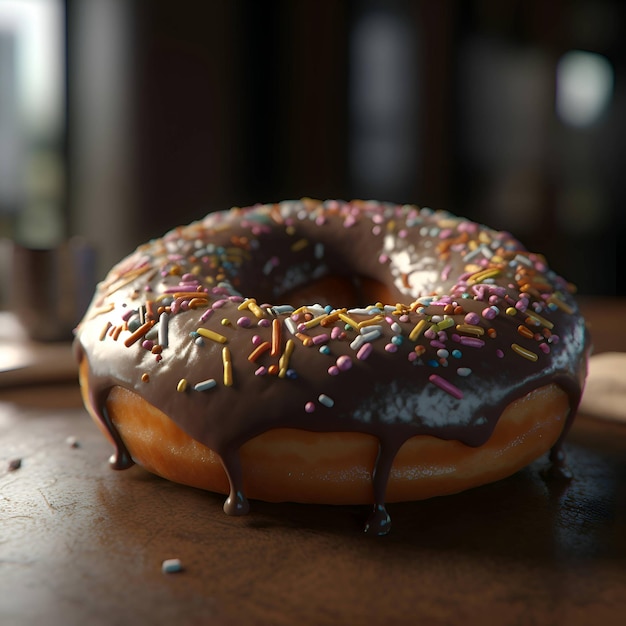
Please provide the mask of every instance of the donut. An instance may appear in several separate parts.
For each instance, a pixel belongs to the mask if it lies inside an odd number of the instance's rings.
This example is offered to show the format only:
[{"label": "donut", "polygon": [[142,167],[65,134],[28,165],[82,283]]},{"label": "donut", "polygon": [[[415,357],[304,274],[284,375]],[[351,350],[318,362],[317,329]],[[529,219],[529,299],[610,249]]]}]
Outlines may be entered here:
[{"label": "donut", "polygon": [[371,506],[364,530],[377,535],[387,534],[392,523],[385,504],[451,494],[505,478],[548,452],[554,474],[567,475],[562,444],[577,410],[586,377],[590,338],[574,298],[574,287],[549,268],[543,255],[529,252],[513,236],[439,210],[371,201],[321,201],[306,199],[218,211],[142,245],[114,267],[100,284],[76,332],[74,342],[84,405],[113,446],[110,464],[116,470],[137,464],[169,480],[226,495],[224,512],[235,515],[249,512],[249,499]]}]

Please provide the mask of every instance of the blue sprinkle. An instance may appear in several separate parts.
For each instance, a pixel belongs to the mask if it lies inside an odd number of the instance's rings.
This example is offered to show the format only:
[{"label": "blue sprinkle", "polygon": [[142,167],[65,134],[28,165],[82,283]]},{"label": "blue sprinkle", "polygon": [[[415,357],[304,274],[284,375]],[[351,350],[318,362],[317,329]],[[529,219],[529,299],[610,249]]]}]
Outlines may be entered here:
[{"label": "blue sprinkle", "polygon": [[319,402],[323,405],[329,408],[333,407],[334,405],[334,400],[325,394],[320,394],[318,398]]},{"label": "blue sprinkle", "polygon": [[319,348],[319,352],[325,355],[329,355],[331,354],[331,350],[329,346],[325,345],[323,345]]},{"label": "blue sprinkle", "polygon": [[460,350],[456,349],[452,351],[451,354],[453,357],[458,359],[462,357],[462,353]]},{"label": "blue sprinkle", "polygon": [[326,314],[330,314],[333,310],[333,307],[330,305],[326,305],[324,308]]},{"label": "blue sprinkle", "polygon": [[298,378],[298,376],[297,372],[293,369],[287,369],[286,374],[285,372],[286,377],[293,380]]},{"label": "blue sprinkle", "polygon": [[209,390],[216,386],[217,382],[213,379],[209,379],[198,383],[193,387],[197,391],[204,391]]},{"label": "blue sprinkle", "polygon": [[439,366],[439,362],[433,358],[426,363],[430,366],[434,367],[438,367]]},{"label": "blue sprinkle", "polygon": [[396,335],[391,338],[391,342],[396,345],[399,346],[403,344],[404,339],[403,337],[399,335]]}]

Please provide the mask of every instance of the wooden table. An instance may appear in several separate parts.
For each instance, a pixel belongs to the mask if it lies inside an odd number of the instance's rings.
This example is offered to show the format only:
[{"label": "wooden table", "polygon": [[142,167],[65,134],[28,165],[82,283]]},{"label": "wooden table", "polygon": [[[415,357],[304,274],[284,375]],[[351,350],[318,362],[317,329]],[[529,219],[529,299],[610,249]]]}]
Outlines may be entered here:
[{"label": "wooden table", "polygon": [[[364,508],[252,503],[251,515],[232,519],[222,513],[222,497],[169,483],[135,467],[122,473],[109,470],[106,460],[112,449],[86,415],[75,383],[16,387],[0,391],[0,622],[3,626],[39,624],[284,624],[603,624],[626,624],[626,424],[579,415],[566,445],[575,480],[567,485],[547,485],[539,476],[545,458],[506,480],[462,494],[421,502],[389,505],[395,527],[387,538],[372,538],[361,534]],[[593,326],[597,351],[626,349],[626,301],[583,300],[584,309]],[[174,574],[161,573],[162,561],[171,558],[180,558],[185,570]],[[21,468],[7,471],[11,459],[21,459]]]}]

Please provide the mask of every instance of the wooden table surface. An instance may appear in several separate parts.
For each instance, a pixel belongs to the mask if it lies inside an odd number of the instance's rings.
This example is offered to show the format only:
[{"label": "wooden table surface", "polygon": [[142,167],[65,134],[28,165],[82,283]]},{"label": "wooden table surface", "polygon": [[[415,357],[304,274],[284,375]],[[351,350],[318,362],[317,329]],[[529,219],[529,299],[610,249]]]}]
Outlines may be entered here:
[{"label": "wooden table surface", "polygon": [[[626,624],[626,424],[579,415],[565,447],[575,479],[569,484],[548,485],[538,476],[547,459],[542,459],[506,480],[454,496],[388,506],[395,526],[388,537],[374,538],[361,534],[364,507],[331,507],[253,502],[250,515],[233,519],[222,513],[222,497],[169,483],[135,467],[123,472],[112,472],[106,464],[111,449],[83,409],[76,383],[5,388],[0,391],[0,625],[218,624],[373,624],[462,624]],[[584,311],[593,326],[596,351],[626,350],[626,301],[583,299]],[[171,558],[181,559],[183,572],[162,574],[162,561]],[[12,459],[21,459],[21,466],[13,471],[7,469]]]}]

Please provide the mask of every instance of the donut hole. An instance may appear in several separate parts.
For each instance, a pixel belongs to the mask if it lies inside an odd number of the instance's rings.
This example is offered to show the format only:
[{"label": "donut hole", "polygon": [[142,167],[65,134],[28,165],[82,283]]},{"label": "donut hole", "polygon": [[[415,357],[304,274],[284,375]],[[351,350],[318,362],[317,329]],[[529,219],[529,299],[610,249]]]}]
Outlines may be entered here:
[{"label": "donut hole", "polygon": [[318,303],[324,305],[329,305],[335,308],[358,308],[381,302],[385,304],[395,303],[390,291],[384,284],[377,280],[366,276],[356,275],[349,277],[336,274],[329,274],[289,290],[283,294],[282,298],[295,306]]}]

